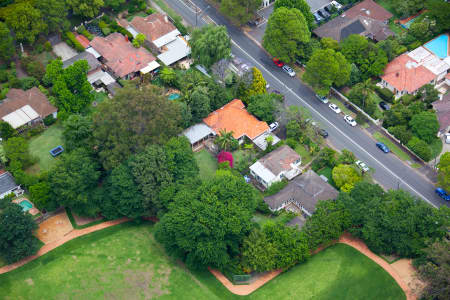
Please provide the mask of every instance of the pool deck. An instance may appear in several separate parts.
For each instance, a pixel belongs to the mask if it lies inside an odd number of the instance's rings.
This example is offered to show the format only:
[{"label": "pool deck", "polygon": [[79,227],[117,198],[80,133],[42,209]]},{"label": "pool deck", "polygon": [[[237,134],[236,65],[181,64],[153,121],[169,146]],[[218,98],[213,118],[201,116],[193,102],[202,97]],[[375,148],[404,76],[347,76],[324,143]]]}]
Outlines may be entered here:
[{"label": "pool deck", "polygon": [[34,216],[35,215],[39,214],[40,212],[29,199],[22,197],[12,200],[12,202],[20,205],[19,203],[25,200],[32,204],[33,207],[28,210],[28,214],[29,213]]}]

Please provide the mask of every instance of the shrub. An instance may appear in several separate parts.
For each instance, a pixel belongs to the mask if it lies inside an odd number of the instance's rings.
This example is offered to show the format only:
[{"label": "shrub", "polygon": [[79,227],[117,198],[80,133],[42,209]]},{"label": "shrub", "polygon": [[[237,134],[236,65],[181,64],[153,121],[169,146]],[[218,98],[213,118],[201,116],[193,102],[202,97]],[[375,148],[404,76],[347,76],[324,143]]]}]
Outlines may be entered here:
[{"label": "shrub", "polygon": [[77,29],[77,31],[76,29],[77,33],[81,34],[83,30],[87,30],[86,29],[84,25],[80,25]]},{"label": "shrub", "polygon": [[412,135],[411,131],[409,131],[405,125],[400,125],[396,126],[393,126],[388,128],[389,133],[390,133],[400,140],[401,143],[405,145],[409,142],[413,135]]},{"label": "shrub", "polygon": [[20,82],[20,88],[23,90],[27,90],[33,87],[37,87],[39,86],[39,82],[36,78],[32,77],[24,77],[19,80]]},{"label": "shrub", "polygon": [[71,32],[66,32],[64,35],[66,43],[68,41],[70,41],[70,44],[79,52],[81,52],[85,50],[85,49],[75,37],[75,35]]},{"label": "shrub", "polygon": [[286,144],[293,149],[295,149],[295,147],[296,147],[298,143],[297,142],[294,138],[290,138],[286,139]]},{"label": "shrub", "polygon": [[275,194],[282,190],[288,183],[288,181],[286,180],[281,180],[283,181],[273,183],[264,193],[264,196],[270,196]]},{"label": "shrub", "polygon": [[367,123],[368,119],[367,118],[363,113],[359,112],[358,112],[356,116],[355,120],[358,124],[362,124]]},{"label": "shrub", "polygon": [[2,100],[6,98],[6,94],[9,92],[9,88],[4,88],[0,90],[0,100]]},{"label": "shrub", "polygon": [[8,74],[6,70],[0,70],[0,83],[4,83],[4,82],[8,81]]},{"label": "shrub", "polygon": [[146,12],[146,14],[150,15],[154,13],[154,10],[152,8],[148,8],[145,12]]},{"label": "shrub", "polygon": [[37,78],[40,82],[45,74],[45,68],[44,66],[41,62],[36,60],[32,57],[24,57],[21,59],[21,63],[28,74],[29,75],[36,78]]},{"label": "shrub", "polygon": [[183,36],[188,34],[186,27],[182,24],[182,18],[178,16],[177,16],[173,19],[173,23],[174,25],[179,31]]},{"label": "shrub", "polygon": [[49,126],[55,123],[57,119],[52,116],[54,115],[49,115],[43,119],[44,124],[47,126]]},{"label": "shrub", "polygon": [[381,88],[377,86],[375,86],[375,91],[378,95],[379,97],[385,101],[392,103],[394,99],[394,95],[389,89],[385,88]]},{"label": "shrub", "polygon": [[410,51],[415,49],[421,46],[423,44],[419,41],[415,41],[407,45],[408,50]]},{"label": "shrub", "polygon": [[129,31],[124,28],[120,26],[116,23],[111,23],[113,24],[110,24],[109,28],[111,32],[118,32],[124,35],[125,37],[126,35],[131,42],[133,40],[133,36]]},{"label": "shrub", "polygon": [[90,42],[94,37],[90,32],[85,29],[81,32],[82,35],[86,37]]},{"label": "shrub", "polygon": [[432,157],[431,149],[430,148],[426,142],[422,140],[415,136],[413,136],[408,143],[408,148],[410,149],[423,160],[428,162]]},{"label": "shrub", "polygon": [[49,52],[52,51],[53,48],[52,47],[51,43],[48,41],[44,43],[44,47],[45,51]]}]

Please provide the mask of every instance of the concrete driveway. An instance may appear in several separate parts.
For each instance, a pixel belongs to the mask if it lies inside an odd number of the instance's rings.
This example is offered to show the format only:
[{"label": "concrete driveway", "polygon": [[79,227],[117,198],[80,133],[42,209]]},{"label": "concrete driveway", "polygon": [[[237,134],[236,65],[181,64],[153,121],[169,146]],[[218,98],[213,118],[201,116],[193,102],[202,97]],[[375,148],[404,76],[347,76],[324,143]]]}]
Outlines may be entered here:
[{"label": "concrete driveway", "polygon": [[267,23],[268,20],[273,11],[275,5],[271,5],[267,7],[259,10],[258,13],[260,15],[265,19],[262,23],[255,27],[250,27],[253,29],[252,30],[248,32],[258,43],[262,44],[262,40],[266,29]]},{"label": "concrete driveway", "polygon": [[53,51],[57,56],[61,57],[62,61],[68,60],[69,59],[77,55],[77,52],[66,44],[65,42],[61,42],[53,46]]}]

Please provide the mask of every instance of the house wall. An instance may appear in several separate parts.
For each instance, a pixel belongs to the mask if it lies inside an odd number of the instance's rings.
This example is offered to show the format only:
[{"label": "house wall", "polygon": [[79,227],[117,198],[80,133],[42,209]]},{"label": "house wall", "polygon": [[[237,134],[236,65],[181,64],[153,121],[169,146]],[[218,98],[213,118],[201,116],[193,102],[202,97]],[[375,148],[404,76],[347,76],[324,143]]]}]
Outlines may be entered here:
[{"label": "house wall", "polygon": [[2,199],[6,196],[14,192],[14,191],[19,189],[20,187],[21,186],[16,186],[16,187],[8,191],[1,194],[0,195],[0,199]]}]

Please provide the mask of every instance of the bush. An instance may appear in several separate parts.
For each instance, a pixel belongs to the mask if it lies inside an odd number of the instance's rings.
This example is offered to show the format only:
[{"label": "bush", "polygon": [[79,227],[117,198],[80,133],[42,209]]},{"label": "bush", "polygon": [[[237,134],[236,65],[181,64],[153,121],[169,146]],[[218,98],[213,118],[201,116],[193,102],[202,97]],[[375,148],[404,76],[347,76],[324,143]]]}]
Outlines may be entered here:
[{"label": "bush", "polygon": [[36,78],[32,77],[25,77],[20,79],[20,88],[23,90],[27,90],[33,87],[37,87],[39,86],[39,82]]},{"label": "bush", "polygon": [[[116,23],[111,23],[113,24],[110,24],[109,28],[111,32],[118,32],[125,36],[127,36],[130,41],[131,41],[133,40],[133,36],[129,31],[124,28],[120,26]],[[102,30],[103,32],[103,29]]]},{"label": "bush", "polygon": [[3,88],[5,89],[1,89],[0,92],[0,100],[2,100],[6,98],[6,94],[9,92],[9,88]]},{"label": "bush", "polygon": [[385,88],[381,88],[377,86],[375,86],[375,91],[381,99],[390,103],[392,103],[394,100],[394,95],[389,89]]},{"label": "bush", "polygon": [[390,127],[388,129],[389,133],[390,133],[400,140],[401,143],[405,145],[409,142],[413,135],[412,135],[411,131],[409,131],[405,125],[400,125],[396,126]]},{"label": "bush", "polygon": [[52,113],[51,115],[49,115],[43,119],[43,121],[46,126],[49,126],[55,123],[57,119],[53,117]]},{"label": "bush", "polygon": [[182,18],[178,16],[177,15],[175,19],[174,17],[173,23],[175,26],[183,36],[188,34],[186,27],[182,24]]},{"label": "bush", "polygon": [[82,31],[87,29],[85,27],[84,25],[80,25],[76,31],[77,31],[77,33],[81,34]]},{"label": "bush", "polygon": [[364,113],[358,112],[356,116],[355,121],[359,124],[364,124],[368,122],[368,121],[367,117],[363,114]]},{"label": "bush", "polygon": [[44,47],[45,51],[50,52],[51,52],[53,48],[52,47],[51,43],[48,41],[44,43]]},{"label": "bush", "polygon": [[[69,43],[79,52],[81,52],[85,51],[85,49],[75,37],[75,35],[71,32],[66,32],[63,36],[65,37],[65,41]],[[68,42],[69,41],[71,42]]]},{"label": "bush", "polygon": [[32,57],[23,57],[21,60],[21,64],[22,64],[26,72],[32,77],[36,77],[40,82],[45,74],[45,68],[43,64],[39,61],[36,60]]},{"label": "bush", "polygon": [[0,70],[0,83],[4,83],[4,82],[8,81],[8,74],[6,70]]},{"label": "bush", "polygon": [[90,32],[85,29],[81,32],[82,35],[86,37],[90,42],[94,37]]},{"label": "bush", "polygon": [[283,189],[288,183],[288,181],[286,180],[281,180],[283,181],[273,183],[264,193],[264,195],[265,197],[273,195],[277,193]]},{"label": "bush", "polygon": [[408,148],[410,149],[423,160],[429,162],[427,161],[431,160],[432,156],[431,150],[428,144],[424,141],[415,136],[413,136],[408,143]]},{"label": "bush", "polygon": [[146,14],[150,15],[154,13],[154,10],[152,8],[148,8],[145,12],[146,12]]},{"label": "bush", "polygon": [[295,149],[296,145],[297,147],[298,142],[293,138],[288,138],[287,140],[286,138],[286,143],[290,148]]},{"label": "bush", "polygon": [[410,51],[415,49],[421,46],[423,44],[419,41],[415,41],[411,43],[412,44],[407,45],[408,50]]}]

